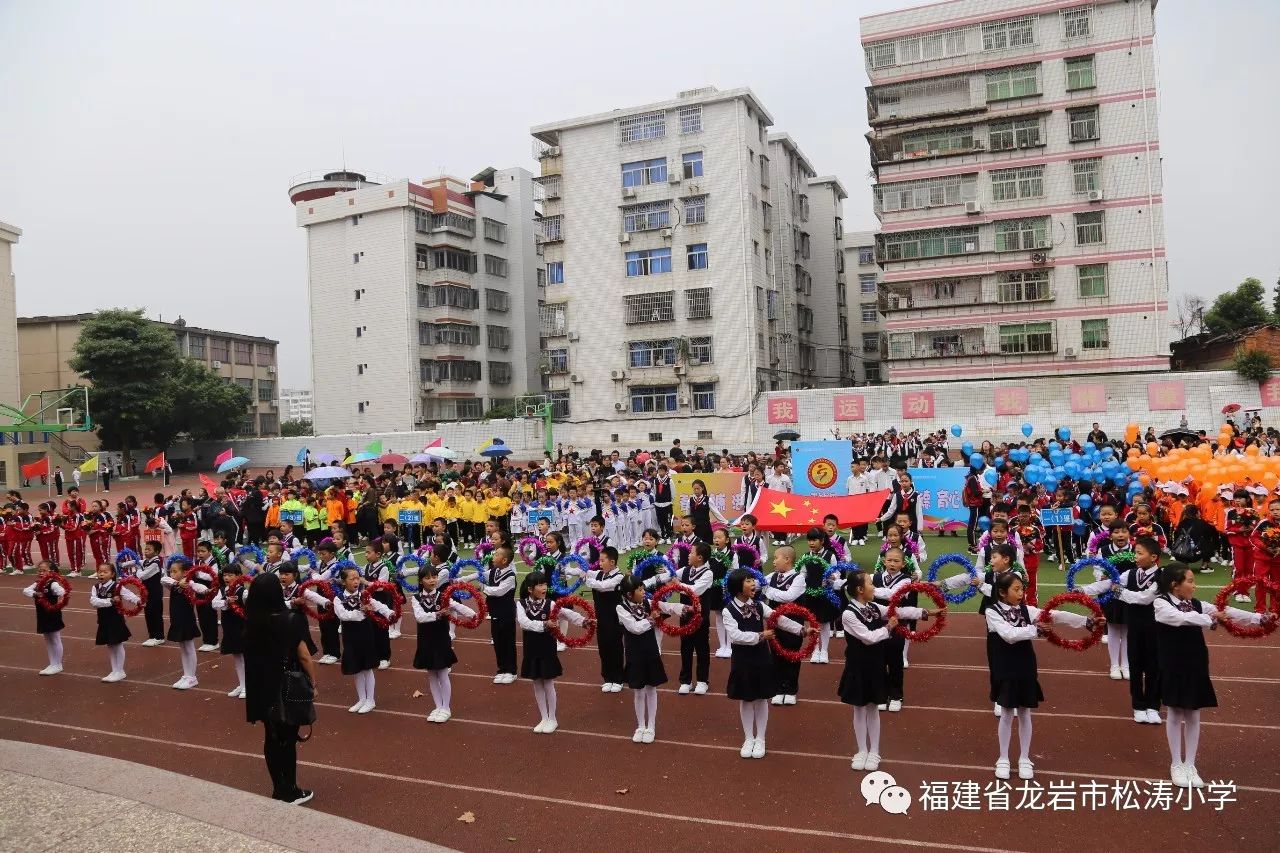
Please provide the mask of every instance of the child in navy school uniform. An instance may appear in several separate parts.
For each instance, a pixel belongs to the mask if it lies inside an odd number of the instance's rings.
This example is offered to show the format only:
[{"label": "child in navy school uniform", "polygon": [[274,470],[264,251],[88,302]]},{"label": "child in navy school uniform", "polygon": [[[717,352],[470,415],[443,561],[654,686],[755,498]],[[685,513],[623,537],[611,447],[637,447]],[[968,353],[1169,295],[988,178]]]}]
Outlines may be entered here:
[{"label": "child in navy school uniform", "polygon": [[137,573],[138,580],[142,581],[147,592],[147,598],[144,609],[144,617],[148,635],[148,639],[141,644],[145,647],[152,647],[164,644],[164,608],[162,579],[163,573],[161,551],[163,543],[152,540],[143,544],[143,562]]},{"label": "child in navy school uniform", "polygon": [[[795,570],[795,552],[792,546],[784,545],[776,549],[774,555],[774,572],[768,575],[764,593],[766,600],[775,605],[796,602],[806,591],[806,575]],[[779,656],[773,656],[777,676],[777,692],[770,701],[774,705],[796,705],[798,691],[798,682],[801,668],[799,662],[793,662]],[[784,638],[779,636],[779,644],[792,651],[798,651],[803,643],[792,634]]]},{"label": "child in navy school uniform", "polygon": [[[632,688],[637,727],[632,739],[637,743],[653,743],[656,731],[657,687],[667,682],[667,676],[661,658],[656,636],[656,627],[647,601],[643,584],[633,575],[622,576],[620,601],[615,606],[616,619],[625,631],[625,676],[628,687]],[[683,616],[691,610],[691,606],[673,602],[661,602],[659,608],[663,614]]]},{"label": "child in navy school uniform", "polygon": [[197,686],[196,667],[196,650],[195,639],[200,636],[195,606],[187,596],[188,589],[197,596],[202,596],[209,588],[198,580],[187,581],[185,573],[193,564],[184,556],[171,558],[162,584],[170,589],[169,604],[169,627],[166,637],[168,641],[177,642],[179,646],[183,675],[172,687],[183,691]]},{"label": "child in navy school uniform", "polygon": [[516,648],[516,604],[515,599],[516,573],[513,567],[514,551],[509,543],[503,542],[492,551],[488,570],[482,581],[481,588],[486,597],[491,619],[491,636],[493,643],[497,670],[493,684],[510,684],[516,680],[517,665]]},{"label": "child in navy school uniform", "polygon": [[342,623],[342,674],[355,676],[357,702],[348,709],[351,713],[366,714],[375,709],[375,670],[380,664],[378,641],[375,631],[377,627],[369,617],[374,612],[389,620],[394,612],[375,596],[366,604],[361,599],[365,579],[357,567],[346,567],[341,574],[342,591],[335,595],[333,603],[336,616]]},{"label": "child in navy school uniform", "polygon": [[[543,572],[536,570],[527,575],[521,584],[519,601],[516,608],[517,621],[524,632],[523,657],[520,676],[532,680],[535,699],[542,718],[532,731],[551,735],[558,728],[557,711],[557,699],[554,680],[564,673],[557,654],[557,641],[547,629],[553,600],[547,595],[548,578]],[[561,612],[561,621],[570,621],[579,626],[593,627],[595,622],[572,610],[566,609]]]},{"label": "child in navy school uniform", "polygon": [[451,611],[463,619],[472,619],[476,612],[459,602],[442,596],[439,584],[440,567],[432,565],[423,568],[419,576],[420,590],[409,597],[415,621],[418,623],[417,645],[412,667],[427,670],[430,690],[435,706],[426,719],[431,723],[446,723],[451,717],[451,694],[450,669],[457,661],[450,635],[450,622],[446,615]]},{"label": "child in navy school uniform", "polygon": [[[46,610],[37,599],[37,582],[34,582],[23,590],[23,594],[33,599],[36,609],[36,630],[44,639],[49,665],[38,673],[43,676],[51,676],[63,672],[63,645],[60,632],[65,628],[61,610]],[[54,578],[43,592],[47,604],[52,605],[65,594],[66,588]],[[43,560],[37,566],[37,580],[47,574],[56,574],[51,561]]]},{"label": "child in navy school uniform", "polygon": [[125,679],[125,643],[131,636],[124,617],[116,607],[122,602],[127,602],[131,607],[139,603],[139,599],[131,590],[118,586],[115,565],[105,561],[97,566],[97,583],[90,588],[89,604],[97,610],[97,628],[95,644],[107,646],[111,671],[100,680],[110,683]]},{"label": "child in navy school uniform", "polygon": [[[211,603],[213,608],[221,613],[221,625],[222,633],[219,654],[231,657],[239,684],[227,694],[231,698],[244,698],[245,676],[244,645],[245,619],[234,611],[232,604],[233,600],[243,609],[248,587],[247,583],[242,583],[230,594],[225,584],[219,591]],[[242,576],[242,565],[237,561],[231,561],[224,571],[224,579]]]},{"label": "child in navy school uniform", "polygon": [[596,641],[601,664],[602,692],[620,692],[625,675],[624,641],[621,624],[617,617],[617,609],[622,603],[620,589],[624,576],[618,568],[619,551],[612,546],[606,546],[596,555],[599,569],[585,573],[585,581],[591,590],[597,613],[597,626]]}]

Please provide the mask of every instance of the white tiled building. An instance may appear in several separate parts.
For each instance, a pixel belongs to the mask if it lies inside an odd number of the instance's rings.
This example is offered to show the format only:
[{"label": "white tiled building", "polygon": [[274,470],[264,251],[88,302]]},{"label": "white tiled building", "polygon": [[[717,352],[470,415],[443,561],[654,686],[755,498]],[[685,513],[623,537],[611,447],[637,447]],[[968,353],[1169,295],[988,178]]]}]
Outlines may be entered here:
[{"label": "white tiled building", "polygon": [[882,264],[888,379],[898,383],[1000,375],[1027,376],[1167,369],[1167,291],[1154,66],[1154,0],[1110,0],[1078,5],[1020,0],[957,0],[862,18],[861,29],[871,87],[867,90],[876,211],[883,224],[877,247]]},{"label": "white tiled building", "polygon": [[844,243],[847,303],[850,322],[850,337],[853,350],[854,384],[875,384],[885,380],[882,362],[885,352],[884,328],[879,296],[880,267],[875,258],[875,251],[877,231],[846,232]]},{"label": "white tiled building", "polygon": [[313,394],[310,389],[293,389],[281,388],[279,392],[279,401],[281,421],[314,421],[314,413]]},{"label": "white tiled building", "polygon": [[[615,420],[618,434],[644,433],[644,420],[685,419],[689,438],[710,439],[750,413],[757,391],[841,383],[836,275],[841,189],[833,178],[810,185],[816,173],[788,136],[767,133],[774,120],[748,88],[720,91],[710,87],[684,92],[673,100],[541,125],[532,129],[546,201],[538,242],[546,272],[541,318],[543,383],[559,419],[575,423]],[[809,196],[825,192],[831,200],[815,206]]]},{"label": "white tiled building", "polygon": [[537,265],[532,231],[537,190],[527,169],[503,169],[487,169],[468,182],[446,176],[420,181],[374,181],[353,172],[337,172],[294,179],[290,192],[299,224],[307,229],[315,428],[316,435],[419,430],[436,422],[477,419],[496,406],[508,405],[537,381]]},{"label": "white tiled building", "polygon": [[[16,319],[16,279],[12,265],[12,247],[17,244],[23,232],[20,228],[0,221],[0,403],[16,408],[21,406],[18,349],[18,337]],[[0,485],[9,485],[18,482],[18,446],[0,439]]]}]

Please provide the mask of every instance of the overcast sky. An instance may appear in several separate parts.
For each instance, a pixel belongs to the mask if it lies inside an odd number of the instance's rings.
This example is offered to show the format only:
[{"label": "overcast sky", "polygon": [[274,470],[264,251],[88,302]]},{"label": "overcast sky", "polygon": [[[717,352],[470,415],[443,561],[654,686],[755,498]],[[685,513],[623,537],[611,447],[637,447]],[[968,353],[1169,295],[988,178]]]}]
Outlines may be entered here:
[{"label": "overcast sky", "polygon": [[[488,165],[533,167],[528,130],[534,124],[671,98],[682,88],[750,86],[823,174],[836,174],[847,188],[846,229],[873,228],[858,16],[913,5],[903,0],[786,3],[728,0],[644,4],[431,2],[55,2],[0,0],[0,215],[26,232],[15,254],[20,314],[72,313],[116,306],[145,306],[151,316],[278,338],[283,385],[310,386],[304,242],[286,194],[290,176],[308,169],[350,168],[419,179],[442,171],[466,178]],[[1156,12],[1168,254],[1172,290],[1210,296],[1252,274],[1271,287],[1280,275],[1280,172],[1274,151],[1280,135],[1280,4],[1275,0],[1163,1]]]}]

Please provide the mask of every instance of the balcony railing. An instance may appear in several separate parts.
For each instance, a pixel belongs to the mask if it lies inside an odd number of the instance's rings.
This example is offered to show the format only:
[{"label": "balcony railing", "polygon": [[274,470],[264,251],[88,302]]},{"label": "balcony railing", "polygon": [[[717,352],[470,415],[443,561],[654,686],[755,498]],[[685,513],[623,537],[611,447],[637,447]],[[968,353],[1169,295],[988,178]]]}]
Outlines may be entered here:
[{"label": "balcony railing", "polygon": [[957,344],[936,345],[928,343],[916,345],[912,351],[908,352],[903,348],[890,345],[886,358],[889,361],[901,361],[927,359],[946,359],[999,354],[998,348],[990,352],[985,343],[978,341],[968,341]]}]

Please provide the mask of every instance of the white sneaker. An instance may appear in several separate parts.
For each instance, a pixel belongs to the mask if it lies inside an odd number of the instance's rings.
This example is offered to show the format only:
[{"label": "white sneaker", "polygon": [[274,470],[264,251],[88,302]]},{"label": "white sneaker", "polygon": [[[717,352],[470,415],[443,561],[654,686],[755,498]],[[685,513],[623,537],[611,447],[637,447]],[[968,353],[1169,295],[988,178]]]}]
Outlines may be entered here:
[{"label": "white sneaker", "polygon": [[557,652],[563,652],[567,651],[567,647],[565,643],[557,641]]},{"label": "white sneaker", "polygon": [[1148,709],[1146,713],[1146,722],[1149,724],[1161,725],[1163,722],[1157,709]]},{"label": "white sneaker", "polygon": [[1250,599],[1248,595],[1242,594],[1237,594],[1235,597],[1235,601],[1238,603],[1249,603]]},{"label": "white sneaker", "polygon": [[243,694],[243,687],[237,686],[227,693],[228,698],[240,698]]},{"label": "white sneaker", "polygon": [[691,685],[687,683],[682,683],[678,689],[678,694],[683,695],[688,695],[691,691]]},{"label": "white sneaker", "polygon": [[720,658],[730,658],[732,654],[731,648],[726,646],[721,646],[715,653],[715,657]]},{"label": "white sneaker", "polygon": [[784,701],[784,694],[779,694],[772,697],[771,704],[778,706],[783,705]]},{"label": "white sneaker", "polygon": [[1186,776],[1188,786],[1194,788],[1204,788],[1205,784],[1199,775],[1197,769],[1193,766],[1183,764]]},{"label": "white sneaker", "polygon": [[1130,670],[1126,667],[1121,666],[1121,674],[1122,680],[1126,681],[1130,680]]},{"label": "white sneaker", "polygon": [[1030,780],[1034,778],[1034,769],[1033,764],[1030,760],[1024,759],[1020,759],[1018,767],[1019,778],[1022,780]]},{"label": "white sneaker", "polygon": [[125,673],[117,671],[112,671],[101,679],[102,682],[109,683],[113,683],[125,679]]},{"label": "white sneaker", "polygon": [[538,733],[544,733],[546,726],[548,722],[546,719],[542,719],[533,729],[533,732]]},{"label": "white sneaker", "polygon": [[141,644],[144,647],[154,647],[159,645],[164,642],[155,638],[149,638]]},{"label": "white sneaker", "polygon": [[762,759],[766,753],[766,744],[764,739],[754,739],[751,755],[752,759]]},{"label": "white sneaker", "polygon": [[745,759],[751,757],[754,747],[754,739],[749,738],[745,740],[740,752],[740,757]]},{"label": "white sneaker", "polygon": [[795,705],[797,700],[796,695],[792,694],[788,694],[783,697],[783,703],[786,705]]},{"label": "white sneaker", "polygon": [[994,706],[994,714],[996,717],[1000,717],[1002,712],[1001,706],[997,702]]},{"label": "white sneaker", "polygon": [[184,676],[172,685],[174,689],[183,690],[187,690],[195,686],[198,682],[193,678],[186,676]]},{"label": "white sneaker", "polygon": [[442,709],[436,708],[427,714],[426,719],[429,722],[438,722],[440,714]]},{"label": "white sneaker", "polygon": [[877,770],[881,760],[881,755],[871,752],[866,755],[865,768],[868,771],[873,771]]},{"label": "white sneaker", "polygon": [[880,704],[877,706],[878,710],[883,711],[887,711],[888,709],[888,705],[889,704],[885,703],[884,704]]},{"label": "white sneaker", "polygon": [[845,632],[842,630],[837,630],[834,634],[835,637],[839,639],[845,637]]},{"label": "white sneaker", "polygon": [[1186,765],[1180,764],[1172,764],[1170,770],[1170,779],[1175,787],[1188,787],[1189,783],[1189,773]]},{"label": "white sneaker", "polygon": [[698,682],[694,688],[693,693],[696,695],[703,695],[708,692],[709,686],[706,682]]},{"label": "white sneaker", "polygon": [[816,649],[812,652],[808,662],[812,664],[820,664],[825,662],[822,659],[822,654],[820,650]]},{"label": "white sneaker", "polygon": [[1119,666],[1114,666],[1110,668],[1109,676],[1111,680],[1122,680],[1122,675],[1121,670]]},{"label": "white sneaker", "polygon": [[504,679],[503,684],[509,684],[514,683],[517,679],[516,674],[512,673],[508,673],[504,675]]},{"label": "white sneaker", "polygon": [[381,670],[388,669],[390,665],[390,660],[382,660],[379,662],[378,669]]},{"label": "white sneaker", "polygon": [[902,709],[902,700],[891,700],[888,704],[888,710],[891,712],[900,712]]},{"label": "white sneaker", "polygon": [[388,632],[388,638],[392,640],[398,639],[402,636],[400,629],[393,629]]},{"label": "white sneaker", "polygon": [[544,733],[549,734],[555,732],[558,727],[558,722],[554,719],[549,719],[544,726]]},{"label": "white sneaker", "polygon": [[212,644],[206,643],[198,647],[197,651],[202,652],[211,652],[219,650],[219,646]]},{"label": "white sneaker", "polygon": [[376,708],[376,704],[374,700],[366,700],[359,708],[356,712],[358,714],[367,714]]},{"label": "white sneaker", "polygon": [[865,769],[867,753],[863,752],[858,752],[852,757],[851,768],[856,771],[861,771]]},{"label": "white sneaker", "polygon": [[650,728],[645,728],[642,739],[645,744],[654,742],[656,735],[655,729]]},{"label": "white sneaker", "polygon": [[1145,710],[1139,709],[1133,711],[1133,718],[1135,723],[1144,724],[1148,722]]},{"label": "white sneaker", "polygon": [[1101,638],[1101,642],[1105,645],[1109,645],[1109,637],[1104,633],[1102,637]]},{"label": "white sneaker", "polygon": [[359,713],[360,709],[364,704],[364,700],[359,700],[352,706],[348,710],[352,713]]},{"label": "white sneaker", "polygon": [[317,663],[324,665],[332,665],[338,663],[338,658],[335,656],[327,654],[318,659]]},{"label": "white sneaker", "polygon": [[447,709],[441,709],[438,718],[435,722],[440,723],[445,723],[451,719],[451,710],[446,708]]},{"label": "white sneaker", "polygon": [[606,693],[611,692],[612,687],[612,683],[606,682],[601,685],[601,692]]},{"label": "white sneaker", "polygon": [[52,664],[37,673],[42,676],[50,676],[58,674],[63,671],[63,666]]},{"label": "white sneaker", "polygon": [[995,765],[994,774],[997,779],[1006,780],[1010,779],[1010,762],[1006,759],[999,759]]},{"label": "white sneaker", "polygon": [[13,569],[8,572],[9,575],[14,576],[20,575],[23,573],[17,569]]},{"label": "white sneaker", "polygon": [[638,727],[633,734],[632,741],[635,743],[642,743],[646,729],[642,727]]},{"label": "white sneaker", "polygon": [[909,668],[909,661],[904,656],[903,661],[903,667],[904,669]]},{"label": "white sneaker", "polygon": [[610,692],[617,693],[622,692],[623,685],[619,683],[612,683]]}]

